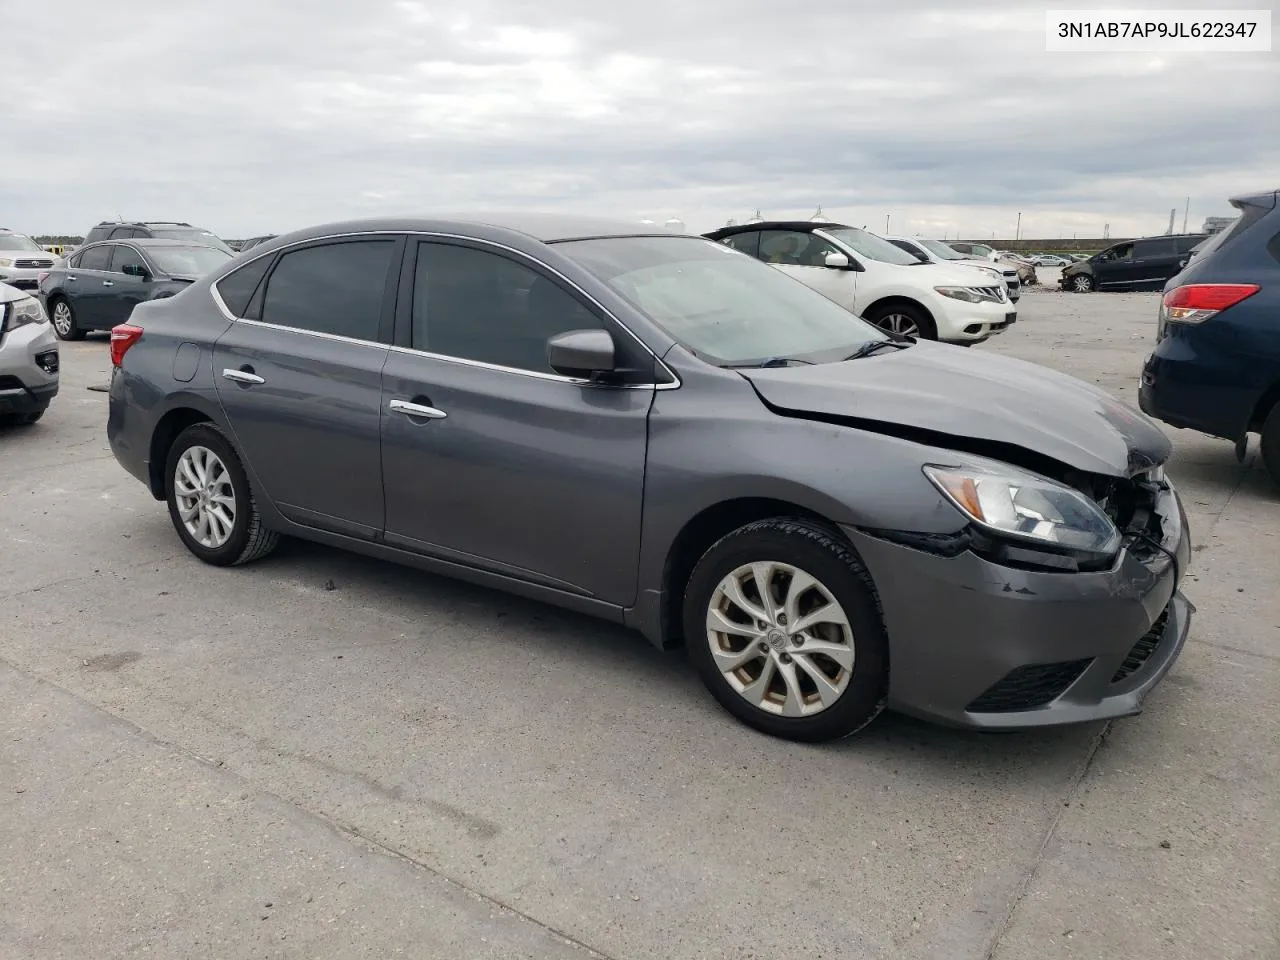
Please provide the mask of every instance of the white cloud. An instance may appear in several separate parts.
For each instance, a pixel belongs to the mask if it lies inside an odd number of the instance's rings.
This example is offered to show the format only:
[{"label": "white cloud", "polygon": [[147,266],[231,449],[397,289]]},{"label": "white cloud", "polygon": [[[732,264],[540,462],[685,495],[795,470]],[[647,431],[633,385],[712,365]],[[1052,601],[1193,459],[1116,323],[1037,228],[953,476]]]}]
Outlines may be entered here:
[{"label": "white cloud", "polygon": [[760,0],[661,0],[605,6],[584,0],[471,0],[463,11],[412,0],[221,0],[216,4],[58,0],[57,56],[43,43],[11,44],[6,51],[0,158],[0,221],[33,232],[80,232],[104,216],[187,219],[232,237],[361,215],[525,205],[662,220],[677,214],[696,230],[751,215],[808,216],[820,203],[829,217],[910,232],[1008,236],[1021,210],[1024,234],[1154,233],[1191,196],[1191,225],[1226,210],[1229,194],[1275,184],[1280,162],[1280,70],[1274,54],[1049,54],[1044,50],[1043,11],[1000,2],[792,5]]}]

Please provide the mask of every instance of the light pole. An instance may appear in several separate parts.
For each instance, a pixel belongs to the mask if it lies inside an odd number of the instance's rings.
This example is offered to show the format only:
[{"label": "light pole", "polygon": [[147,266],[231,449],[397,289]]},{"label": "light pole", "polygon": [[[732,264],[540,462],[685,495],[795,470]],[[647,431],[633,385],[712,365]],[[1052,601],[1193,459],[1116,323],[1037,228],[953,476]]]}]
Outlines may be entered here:
[{"label": "light pole", "polygon": [[1015,239],[1020,241],[1020,234],[1021,212],[1018,212],[1017,217],[1017,223],[1015,235]]},{"label": "light pole", "polygon": [[887,235],[890,229],[890,216],[888,213],[886,216],[886,225],[885,229]]}]

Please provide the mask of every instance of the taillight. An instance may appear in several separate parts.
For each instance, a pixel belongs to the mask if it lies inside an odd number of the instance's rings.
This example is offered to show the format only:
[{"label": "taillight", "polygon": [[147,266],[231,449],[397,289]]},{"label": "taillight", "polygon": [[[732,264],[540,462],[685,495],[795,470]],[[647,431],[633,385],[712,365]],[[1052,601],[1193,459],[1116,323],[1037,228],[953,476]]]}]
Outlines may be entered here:
[{"label": "taillight", "polygon": [[128,323],[117,325],[110,330],[110,355],[113,366],[120,367],[125,354],[142,336],[144,332],[142,328]]},{"label": "taillight", "polygon": [[1164,319],[1171,323],[1198,324],[1253,295],[1261,289],[1258,284],[1187,284],[1165,293],[1162,304]]}]

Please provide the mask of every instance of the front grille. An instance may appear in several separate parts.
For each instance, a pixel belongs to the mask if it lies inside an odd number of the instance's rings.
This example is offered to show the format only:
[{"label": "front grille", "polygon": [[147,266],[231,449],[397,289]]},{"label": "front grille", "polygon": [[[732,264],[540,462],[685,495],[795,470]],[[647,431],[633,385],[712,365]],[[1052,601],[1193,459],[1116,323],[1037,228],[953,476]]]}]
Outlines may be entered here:
[{"label": "front grille", "polygon": [[50,259],[16,259],[14,263],[15,268],[28,269],[38,269],[49,268],[53,266],[53,261]]},{"label": "front grille", "polygon": [[1148,631],[1134,645],[1112,678],[1111,683],[1114,684],[1126,679],[1141,669],[1159,646],[1169,619],[1169,609],[1167,606]]},{"label": "front grille", "polygon": [[1026,665],[1013,670],[969,704],[966,711],[976,713],[1001,713],[1025,711],[1043,707],[1059,697],[1071,684],[1075,682],[1093,660],[1083,659],[1073,661]]}]

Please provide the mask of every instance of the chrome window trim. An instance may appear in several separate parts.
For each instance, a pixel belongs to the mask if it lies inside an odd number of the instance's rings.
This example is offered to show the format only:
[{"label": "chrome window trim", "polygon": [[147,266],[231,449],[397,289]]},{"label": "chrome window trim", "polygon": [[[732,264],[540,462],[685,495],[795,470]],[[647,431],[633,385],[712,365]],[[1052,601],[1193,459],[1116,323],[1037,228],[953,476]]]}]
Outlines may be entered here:
[{"label": "chrome window trim", "polygon": [[[499,242],[464,235],[420,230],[373,230],[313,237],[297,240],[250,258],[210,280],[209,291],[218,309],[230,323],[243,323],[341,342],[375,346],[399,353],[418,356],[480,368],[584,386],[606,386],[612,389],[639,389],[672,390],[682,387],[681,379],[648,345],[593,296],[552,266],[524,252]],[[217,285],[229,275],[266,256],[273,256],[294,247],[323,241],[378,236],[426,237],[465,241],[490,247],[512,254],[549,272],[576,291],[625,332],[672,378],[672,382],[616,385],[608,385],[585,379],[527,370],[451,356],[375,341],[362,340],[239,317],[230,311],[217,290]]]}]

